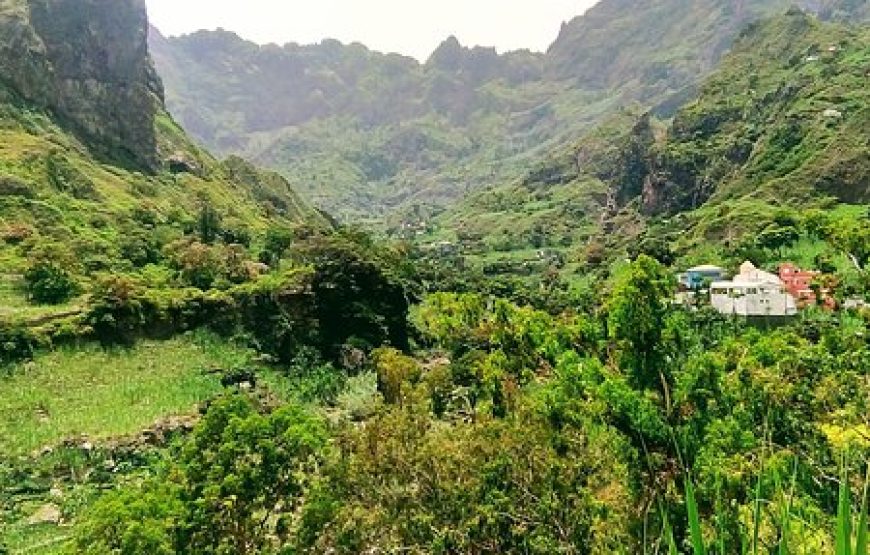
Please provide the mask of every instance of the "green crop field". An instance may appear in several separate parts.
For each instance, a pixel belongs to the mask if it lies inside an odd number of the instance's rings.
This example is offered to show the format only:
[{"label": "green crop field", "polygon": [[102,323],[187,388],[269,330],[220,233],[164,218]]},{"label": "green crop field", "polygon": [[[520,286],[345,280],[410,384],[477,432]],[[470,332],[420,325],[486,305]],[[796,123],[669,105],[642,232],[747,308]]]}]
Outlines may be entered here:
[{"label": "green crop field", "polygon": [[87,436],[91,441],[135,433],[161,418],[196,411],[196,406],[220,390],[219,378],[202,371],[214,367],[225,368],[245,362],[248,352],[208,336],[196,335],[163,342],[145,341],[128,350],[105,350],[96,345],[81,349],[62,349],[37,356],[33,361],[9,367],[0,378],[0,455],[25,454],[75,436]]}]

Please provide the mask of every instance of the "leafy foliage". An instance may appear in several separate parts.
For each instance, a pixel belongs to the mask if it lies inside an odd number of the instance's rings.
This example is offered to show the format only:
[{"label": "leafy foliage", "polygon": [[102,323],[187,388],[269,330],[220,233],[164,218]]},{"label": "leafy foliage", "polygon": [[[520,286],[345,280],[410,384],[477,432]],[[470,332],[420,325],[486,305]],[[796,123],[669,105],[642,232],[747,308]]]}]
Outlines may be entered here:
[{"label": "leafy foliage", "polygon": [[140,490],[122,490],[101,500],[84,521],[76,546],[85,553],[141,553],[145,547],[158,553],[259,553],[268,545],[273,534],[280,540],[287,532],[287,519],[291,519],[302,492],[306,473],[315,467],[326,439],[323,425],[297,407],[288,406],[269,414],[261,414],[244,397],[232,396],[214,402],[172,467],[166,471],[166,476],[148,483]]},{"label": "leafy foliage", "polygon": [[26,271],[24,275],[27,294],[33,302],[48,304],[60,304],[69,300],[76,292],[78,287],[75,281],[67,271],[55,263],[48,261],[38,261]]}]

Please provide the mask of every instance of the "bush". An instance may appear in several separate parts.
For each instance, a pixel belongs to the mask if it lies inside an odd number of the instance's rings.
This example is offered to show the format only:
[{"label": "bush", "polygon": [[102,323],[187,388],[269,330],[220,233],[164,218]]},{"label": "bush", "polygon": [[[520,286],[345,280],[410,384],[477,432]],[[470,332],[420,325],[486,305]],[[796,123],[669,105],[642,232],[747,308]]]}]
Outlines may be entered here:
[{"label": "bush", "polygon": [[322,360],[319,352],[311,348],[303,348],[290,364],[287,373],[296,383],[295,392],[300,401],[308,403],[315,402],[331,405],[335,403],[339,395],[344,388],[347,380],[347,374],[337,369],[331,364]]},{"label": "bush", "polygon": [[206,244],[199,242],[179,241],[167,248],[172,267],[179,271],[182,279],[186,283],[204,290],[210,289],[221,274],[221,260],[216,250]]},{"label": "bush", "polygon": [[33,198],[34,194],[32,189],[32,185],[26,181],[15,176],[5,175],[0,175],[0,196],[18,196],[26,198]]},{"label": "bush", "polygon": [[0,239],[6,243],[12,245],[17,245],[28,239],[34,235],[35,231],[30,225],[21,223],[14,223],[8,225],[2,229],[0,229]]},{"label": "bush", "polygon": [[212,244],[221,234],[222,230],[221,217],[219,213],[212,207],[205,202],[201,208],[197,221],[197,229],[200,240],[206,244]]},{"label": "bush", "polygon": [[104,344],[131,344],[141,329],[146,323],[146,319],[142,297],[142,292],[136,283],[124,276],[113,276],[99,281],[92,291],[91,308],[86,317],[86,321],[93,331],[94,335]]},{"label": "bush", "polygon": [[250,247],[252,239],[250,230],[243,224],[236,224],[232,225],[227,225],[221,232],[221,239],[225,244],[230,245],[236,244],[246,247]]},{"label": "bush", "polygon": [[293,244],[295,237],[292,229],[284,227],[270,227],[266,232],[264,248],[260,256],[261,261],[268,264],[273,264],[281,259],[289,247]]},{"label": "bush", "polygon": [[76,282],[68,272],[53,262],[41,261],[32,265],[24,274],[26,290],[29,298],[36,303],[45,304],[60,304],[67,301],[74,296],[78,288]]},{"label": "bush", "polygon": [[169,465],[168,471],[139,485],[129,485],[107,493],[79,520],[75,540],[76,553],[161,554],[186,553],[215,554],[271,553],[274,543],[287,542],[290,531],[285,524],[292,521],[307,493],[307,477],[322,464],[328,431],[323,423],[299,406],[289,405],[267,414],[261,414],[253,402],[239,394],[216,399]]},{"label": "bush", "polygon": [[141,230],[128,230],[122,239],[120,245],[120,253],[122,257],[130,262],[136,267],[143,267],[149,264],[156,264],[160,262],[162,258],[161,247],[159,241],[155,238],[154,233]]},{"label": "bush", "polygon": [[39,342],[38,338],[29,330],[24,325],[0,325],[0,365],[22,359],[30,358]]}]

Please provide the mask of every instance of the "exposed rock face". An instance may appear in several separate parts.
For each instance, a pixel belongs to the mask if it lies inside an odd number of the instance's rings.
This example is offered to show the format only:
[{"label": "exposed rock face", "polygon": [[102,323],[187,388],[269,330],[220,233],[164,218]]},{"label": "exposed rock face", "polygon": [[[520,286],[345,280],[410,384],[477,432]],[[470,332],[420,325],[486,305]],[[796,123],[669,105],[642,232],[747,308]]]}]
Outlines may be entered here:
[{"label": "exposed rock face", "polygon": [[52,112],[98,154],[122,163],[150,171],[159,167],[154,126],[154,119],[163,102],[163,88],[149,57],[147,45],[147,18],[144,0],[4,0],[0,5],[0,80],[24,99]]}]

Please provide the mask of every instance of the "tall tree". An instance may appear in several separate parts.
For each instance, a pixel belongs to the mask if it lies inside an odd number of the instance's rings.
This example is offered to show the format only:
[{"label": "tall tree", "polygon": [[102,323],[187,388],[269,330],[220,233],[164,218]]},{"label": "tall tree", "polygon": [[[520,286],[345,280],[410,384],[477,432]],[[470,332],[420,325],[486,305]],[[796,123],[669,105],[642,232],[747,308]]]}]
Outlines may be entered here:
[{"label": "tall tree", "polygon": [[613,343],[617,362],[622,369],[630,372],[635,386],[651,388],[659,381],[666,404],[670,406],[670,396],[668,382],[664,373],[664,350],[662,344],[662,336],[670,306],[669,302],[675,287],[675,280],[665,267],[651,257],[642,254],[617,275],[612,293],[606,304],[608,336]]}]

